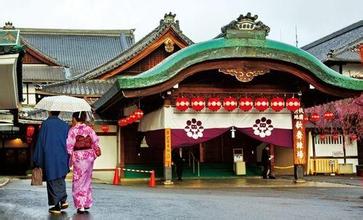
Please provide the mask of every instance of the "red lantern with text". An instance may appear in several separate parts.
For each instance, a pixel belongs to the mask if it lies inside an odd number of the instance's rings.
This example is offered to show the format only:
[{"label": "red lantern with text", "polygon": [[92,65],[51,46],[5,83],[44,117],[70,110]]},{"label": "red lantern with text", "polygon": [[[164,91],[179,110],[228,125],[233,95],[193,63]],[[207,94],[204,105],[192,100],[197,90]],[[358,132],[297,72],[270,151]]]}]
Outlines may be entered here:
[{"label": "red lantern with text", "polygon": [[323,116],[325,120],[329,121],[334,119],[334,114],[332,112],[328,111],[326,112],[325,112]]},{"label": "red lantern with text", "polygon": [[292,97],[293,98],[288,98],[286,101],[286,108],[289,110],[294,112],[295,111],[299,109],[300,107],[300,100],[298,98]]},{"label": "red lantern with text", "polygon": [[320,117],[318,113],[312,113],[310,119],[312,122],[318,122],[320,119]]},{"label": "red lantern with text", "polygon": [[360,44],[359,47],[360,58],[363,65],[363,44]]},{"label": "red lantern with text", "polygon": [[239,108],[244,111],[250,111],[253,107],[253,99],[248,97],[243,97],[239,99]]},{"label": "red lantern with text", "polygon": [[284,107],[284,99],[280,97],[276,97],[272,99],[271,100],[271,105],[270,103],[271,109],[272,109],[277,112],[281,111]]},{"label": "red lantern with text", "polygon": [[130,123],[132,123],[138,120],[136,115],[135,112],[133,113],[128,117],[130,117],[132,122]]},{"label": "red lantern with text", "polygon": [[136,120],[140,120],[143,116],[144,114],[142,110],[141,109],[137,109],[134,113],[135,117],[136,115]]},{"label": "red lantern with text", "polygon": [[188,98],[184,97],[178,97],[176,100],[176,109],[180,111],[186,111],[189,107],[190,103]]},{"label": "red lantern with text", "polygon": [[128,124],[132,124],[134,122],[132,118],[131,119],[131,115],[125,118],[125,119],[127,123]]},{"label": "red lantern with text", "polygon": [[220,100],[220,98],[216,97],[212,97],[208,99],[207,104],[208,109],[212,110],[213,111],[217,111],[221,108],[222,104]]},{"label": "red lantern with text", "polygon": [[204,109],[205,105],[205,99],[206,98],[202,97],[197,96],[199,97],[195,97],[191,99],[191,105],[192,109],[194,109],[196,111],[200,111]]},{"label": "red lantern with text", "polygon": [[101,130],[105,133],[107,133],[109,130],[109,126],[105,124],[101,126]]},{"label": "red lantern with text", "polygon": [[236,109],[238,104],[237,99],[233,97],[229,96],[230,97],[225,97],[223,100],[223,105],[224,109],[228,111],[232,111]]},{"label": "red lantern with text", "polygon": [[126,118],[122,118],[124,119],[120,119],[118,122],[118,125],[121,127],[123,127],[127,125],[128,124]]},{"label": "red lantern with text", "polygon": [[254,104],[255,108],[259,111],[261,111],[261,112],[266,110],[266,108],[267,110],[269,106],[269,102],[267,98],[263,97],[259,98],[256,98]]}]

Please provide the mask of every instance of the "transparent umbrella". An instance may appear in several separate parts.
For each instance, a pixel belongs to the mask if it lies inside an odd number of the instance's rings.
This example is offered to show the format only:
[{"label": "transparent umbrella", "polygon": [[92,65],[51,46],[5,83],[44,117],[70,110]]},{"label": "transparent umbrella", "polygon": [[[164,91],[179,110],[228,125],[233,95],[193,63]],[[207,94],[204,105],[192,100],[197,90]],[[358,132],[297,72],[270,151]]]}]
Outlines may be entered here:
[{"label": "transparent umbrella", "polygon": [[85,111],[87,112],[91,111],[91,106],[83,99],[69,96],[65,96],[64,95],[60,96],[53,96],[45,97],[38,102],[35,107],[37,109],[41,109],[49,111],[57,111],[72,112],[76,112]]}]

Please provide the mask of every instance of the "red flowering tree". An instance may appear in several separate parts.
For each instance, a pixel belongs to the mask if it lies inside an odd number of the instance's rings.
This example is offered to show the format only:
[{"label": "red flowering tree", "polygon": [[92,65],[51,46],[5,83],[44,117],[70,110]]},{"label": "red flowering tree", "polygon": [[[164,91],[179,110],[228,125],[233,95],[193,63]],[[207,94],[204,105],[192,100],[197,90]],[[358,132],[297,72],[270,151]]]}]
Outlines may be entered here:
[{"label": "red flowering tree", "polygon": [[[322,131],[330,130],[329,133],[333,133],[334,131],[341,130],[344,135],[353,134],[357,135],[358,138],[363,138],[363,93],[359,97],[355,98],[351,98],[340,100],[326,104],[313,107],[305,109],[305,111],[308,115],[314,113],[320,114],[320,120],[313,123],[315,127]],[[324,113],[331,112],[334,114],[333,119],[329,120],[324,119]]]}]

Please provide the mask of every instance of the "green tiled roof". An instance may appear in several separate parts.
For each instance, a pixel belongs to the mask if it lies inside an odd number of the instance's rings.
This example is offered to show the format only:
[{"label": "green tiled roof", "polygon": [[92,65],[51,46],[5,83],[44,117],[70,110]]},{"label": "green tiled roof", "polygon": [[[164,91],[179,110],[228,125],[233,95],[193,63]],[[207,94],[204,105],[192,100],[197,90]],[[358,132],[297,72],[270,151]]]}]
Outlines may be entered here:
[{"label": "green tiled roof", "polygon": [[281,61],[291,63],[304,68],[309,71],[313,75],[328,84],[347,89],[360,91],[363,90],[363,80],[354,79],[343,75],[331,69],[325,65],[316,58],[307,52],[303,50],[290,45],[275,41],[266,39],[240,38],[219,38],[195,44],[181,50],[170,56],[153,68],[136,76],[119,76],[117,82],[117,86],[121,89],[135,89],[149,87],[165,82],[178,74],[182,70],[195,64],[207,61],[234,58],[255,58]]}]

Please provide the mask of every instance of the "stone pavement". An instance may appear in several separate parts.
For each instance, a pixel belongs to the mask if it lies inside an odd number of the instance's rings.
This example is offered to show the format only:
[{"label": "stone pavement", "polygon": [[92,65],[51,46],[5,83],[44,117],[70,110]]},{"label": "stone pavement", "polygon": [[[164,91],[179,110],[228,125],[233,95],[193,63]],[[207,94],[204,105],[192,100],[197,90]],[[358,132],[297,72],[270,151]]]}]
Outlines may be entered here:
[{"label": "stone pavement", "polygon": [[[229,188],[245,188],[252,187],[250,188],[263,187],[273,188],[288,187],[358,187],[363,187],[363,177],[353,176],[334,176],[321,175],[317,176],[304,176],[305,181],[301,183],[295,183],[293,176],[278,176],[277,179],[263,179],[259,177],[247,177],[229,178],[207,179],[186,179],[182,181],[173,180],[173,185],[165,185],[160,180],[156,182],[157,187],[164,188],[204,188],[208,189]],[[148,186],[148,179],[130,179],[126,180],[121,180],[121,185],[130,186],[135,186],[144,187]],[[8,183],[12,179],[19,179],[30,178],[28,177],[0,177],[0,187],[2,187]],[[111,184],[111,182],[97,179],[94,179],[93,182],[103,184]],[[71,182],[71,178],[67,178],[67,182]]]}]

